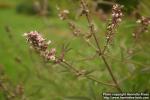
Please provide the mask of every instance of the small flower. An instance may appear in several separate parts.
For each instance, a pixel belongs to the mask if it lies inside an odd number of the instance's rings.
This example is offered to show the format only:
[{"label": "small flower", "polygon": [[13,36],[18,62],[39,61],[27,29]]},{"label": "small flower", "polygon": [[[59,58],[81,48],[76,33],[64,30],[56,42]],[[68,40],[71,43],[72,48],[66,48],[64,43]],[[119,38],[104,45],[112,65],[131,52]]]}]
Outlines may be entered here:
[{"label": "small flower", "polygon": [[114,6],[113,4],[112,11],[112,18],[110,22],[107,27],[106,38],[107,42],[111,42],[113,38],[113,36],[115,33],[115,31],[119,24],[122,20],[123,15],[122,10],[122,6],[117,4],[115,4]]},{"label": "small flower", "polygon": [[135,22],[137,23],[141,23],[141,20],[140,19]]},{"label": "small flower", "polygon": [[79,28],[77,28],[75,24],[71,22],[69,22],[70,29],[71,29],[74,36],[78,36],[81,35],[81,32]]},{"label": "small flower", "polygon": [[46,58],[47,60],[51,60],[54,61],[55,60],[55,56],[56,50],[57,49],[53,48],[47,53],[46,54]]},{"label": "small flower", "polygon": [[31,47],[38,49],[36,50],[40,50],[45,51],[47,49],[48,45],[48,44],[45,43],[45,39],[36,31],[32,31],[28,33],[24,33],[24,35],[29,43],[33,46]]},{"label": "small flower", "polygon": [[48,45],[52,43],[51,42],[50,39],[47,43]]},{"label": "small flower", "polygon": [[25,38],[26,37],[28,44],[29,42],[32,48],[33,48],[42,56],[47,60],[50,61],[54,61],[55,60],[55,56],[56,50],[57,49],[53,48],[49,50],[48,51],[48,46],[51,42],[50,39],[47,43],[46,40],[40,35],[41,34],[36,31],[30,31],[32,32],[24,33]]},{"label": "small flower", "polygon": [[69,12],[70,14],[69,10],[65,10],[67,9],[60,11],[60,13],[58,15],[61,20],[63,20],[67,19]]},{"label": "small flower", "polygon": [[142,16],[141,18],[136,21],[136,22],[138,25],[132,34],[133,37],[137,40],[140,35],[141,34],[145,32],[148,32],[148,27],[150,24],[150,18],[148,17],[146,17]]}]

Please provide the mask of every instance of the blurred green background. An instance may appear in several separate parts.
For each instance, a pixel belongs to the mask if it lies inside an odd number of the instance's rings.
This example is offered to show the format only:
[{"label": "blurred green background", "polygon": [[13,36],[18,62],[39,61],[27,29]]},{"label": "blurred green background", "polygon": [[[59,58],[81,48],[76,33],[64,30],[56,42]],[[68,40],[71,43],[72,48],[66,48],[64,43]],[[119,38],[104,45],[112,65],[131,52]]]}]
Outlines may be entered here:
[{"label": "blurred green background", "polygon": [[[36,30],[40,32],[46,39],[50,39],[52,42],[52,46],[57,48],[58,51],[60,51],[62,44],[69,43],[69,47],[73,49],[66,55],[66,59],[71,63],[80,69],[85,69],[92,72],[92,73],[98,80],[111,83],[111,78],[108,73],[102,61],[101,62],[97,59],[90,61],[82,61],[85,57],[89,57],[95,54],[94,50],[87,45],[82,39],[74,37],[68,27],[67,23],[59,19],[58,16],[56,7],[59,7],[63,9],[70,9],[70,14],[69,18],[76,22],[79,26],[85,30],[87,29],[87,24],[86,20],[82,17],[78,18],[79,10],[79,0],[48,0],[48,12],[46,16],[41,14],[38,10],[37,1],[39,0],[0,0],[0,73],[3,71],[3,74],[0,74],[0,82],[5,76],[8,83],[10,88],[15,87],[20,84],[24,87],[25,95],[28,100],[101,100],[101,92],[115,92],[116,89],[106,86],[97,83],[83,78],[79,78],[72,74],[68,72],[62,67],[57,65],[53,65],[49,63],[45,63],[35,52],[31,50],[26,42],[25,38],[23,37],[23,33]],[[136,26],[136,14],[140,14],[146,16],[150,16],[149,9],[150,11],[150,4],[149,0],[117,0],[115,1],[123,5],[125,14],[124,19],[121,24],[115,36],[115,40],[113,45],[109,47],[109,54],[105,56],[107,56],[109,63],[112,67],[114,73],[119,82],[122,89],[126,92],[150,92],[150,41],[150,37],[149,33],[143,33],[138,42],[135,44],[131,34]],[[107,22],[103,21],[100,14],[94,11],[97,7],[103,9],[107,8],[107,5],[98,4],[99,1],[101,2],[102,0],[88,0],[89,5],[91,10],[93,11],[92,16],[96,16],[94,18],[98,30],[97,35],[100,40],[101,46],[105,45],[104,44],[105,34]],[[5,97],[5,93],[0,87],[0,100],[7,100]],[[109,16],[111,9],[108,9],[107,16]],[[92,6],[96,3],[96,7]]]}]

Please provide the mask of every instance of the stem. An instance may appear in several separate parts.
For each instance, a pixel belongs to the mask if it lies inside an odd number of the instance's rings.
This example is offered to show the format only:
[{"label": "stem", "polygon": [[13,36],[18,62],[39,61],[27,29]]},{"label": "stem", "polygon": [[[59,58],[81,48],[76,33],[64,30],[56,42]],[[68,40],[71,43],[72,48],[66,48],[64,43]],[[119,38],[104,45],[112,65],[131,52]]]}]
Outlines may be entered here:
[{"label": "stem", "polygon": [[70,64],[65,61],[62,61],[62,62],[75,72],[78,72],[78,70],[76,69]]},{"label": "stem", "polygon": [[105,52],[107,49],[109,42],[109,41],[108,39],[105,45],[103,51],[102,49],[102,54],[105,54]]},{"label": "stem", "polygon": [[[99,52],[98,51],[100,59],[102,59],[105,64],[110,75],[112,79],[115,84],[118,91],[121,92],[122,92],[122,91],[118,83],[117,82],[117,81],[113,73],[111,68],[107,62],[105,57],[104,56],[103,54],[102,56],[102,52],[97,38],[94,30],[94,26],[93,25],[90,17],[89,12],[86,12],[85,15],[87,20],[90,27],[90,32],[92,35],[94,39]],[[82,3],[83,10],[88,11],[88,10],[84,0],[81,0],[81,5]]]},{"label": "stem", "polygon": [[101,57],[106,66],[108,71],[114,82],[118,91],[121,92],[122,92],[122,91],[113,73],[111,68],[107,62],[104,56],[102,55]]},{"label": "stem", "polygon": [[[85,77],[90,80],[92,80],[100,84],[107,85],[107,86],[116,87],[116,85],[105,83],[98,80],[93,77],[94,76],[84,74],[84,78]],[[76,73],[80,71],[76,69],[72,66],[72,65],[65,61],[62,61],[62,63],[63,63],[67,66],[69,66],[67,67],[71,69],[69,70],[72,70]]]},{"label": "stem", "polygon": [[86,76],[86,78],[97,82],[98,83],[105,85],[112,86],[113,87],[117,87],[115,85],[102,82],[96,79],[92,76]]}]

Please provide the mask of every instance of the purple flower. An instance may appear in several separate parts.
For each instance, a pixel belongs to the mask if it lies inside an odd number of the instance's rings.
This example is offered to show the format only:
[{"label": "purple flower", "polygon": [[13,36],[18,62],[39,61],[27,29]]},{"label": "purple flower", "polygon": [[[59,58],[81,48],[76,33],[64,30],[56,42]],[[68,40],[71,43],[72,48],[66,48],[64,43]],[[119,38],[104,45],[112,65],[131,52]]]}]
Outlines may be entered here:
[{"label": "purple flower", "polygon": [[32,32],[24,33],[25,38],[26,36],[27,41],[31,46],[32,47],[39,53],[40,53],[40,55],[44,57],[46,60],[51,61],[49,60],[54,61],[55,60],[55,56],[56,50],[57,49],[53,48],[49,50],[48,47],[48,46],[51,42],[50,39],[47,43],[46,40],[40,35],[41,34],[36,31],[30,31]]},{"label": "purple flower", "polygon": [[115,4],[114,6],[113,4],[112,11],[112,18],[110,23],[108,24],[107,29],[106,36],[106,40],[107,42],[111,42],[113,39],[113,37],[115,33],[115,31],[119,24],[122,20],[123,15],[122,10],[122,6],[117,4]]}]

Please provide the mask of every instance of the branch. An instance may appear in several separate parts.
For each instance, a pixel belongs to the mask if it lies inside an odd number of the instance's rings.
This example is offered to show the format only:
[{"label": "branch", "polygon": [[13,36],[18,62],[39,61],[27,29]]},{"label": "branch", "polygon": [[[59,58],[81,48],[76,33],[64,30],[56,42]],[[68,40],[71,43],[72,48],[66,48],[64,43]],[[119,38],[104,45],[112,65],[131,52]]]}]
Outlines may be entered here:
[{"label": "branch", "polygon": [[106,66],[109,73],[115,84],[118,91],[122,92],[122,91],[114,75],[113,74],[112,70],[107,61],[105,57],[103,56],[105,55],[101,55],[102,53],[99,43],[94,30],[94,25],[92,24],[92,20],[90,15],[89,12],[88,8],[84,0],[81,0],[81,5],[83,9],[83,14],[85,14],[87,20],[90,28],[90,32],[92,35],[95,41],[97,47],[99,51],[98,51],[100,59],[102,59]]}]

